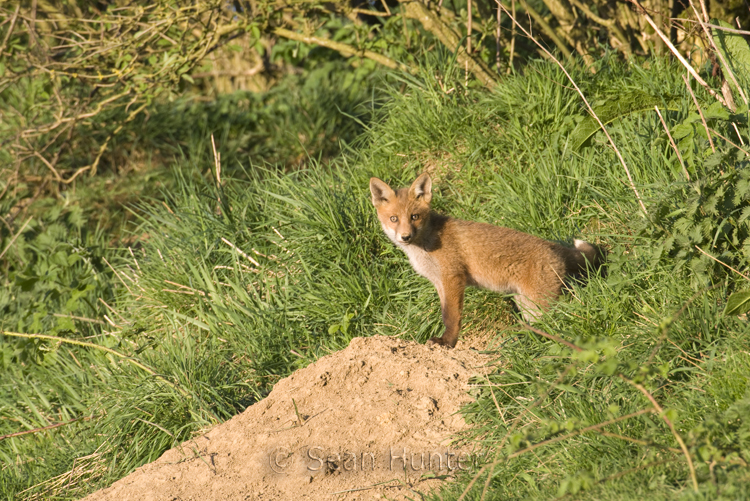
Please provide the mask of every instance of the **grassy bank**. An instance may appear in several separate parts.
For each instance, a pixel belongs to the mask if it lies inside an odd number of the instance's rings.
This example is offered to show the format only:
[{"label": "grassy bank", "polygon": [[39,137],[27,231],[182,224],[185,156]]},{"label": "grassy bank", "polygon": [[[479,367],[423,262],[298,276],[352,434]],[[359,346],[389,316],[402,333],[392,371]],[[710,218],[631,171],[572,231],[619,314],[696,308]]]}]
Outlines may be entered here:
[{"label": "grassy bank", "polygon": [[[476,289],[467,293],[464,335],[492,335],[502,344],[499,369],[476,382],[477,402],[465,410],[474,430],[465,437],[488,450],[497,463],[456,482],[435,496],[453,500],[468,488],[467,499],[590,498],[737,498],[748,494],[749,345],[747,320],[722,314],[729,293],[747,287],[747,281],[701,253],[696,246],[743,273],[748,263],[748,169],[744,154],[714,134],[714,153],[677,67],[660,60],[628,67],[604,58],[597,74],[574,72],[577,83],[596,106],[622,105],[610,128],[648,212],[642,211],[624,170],[600,132],[578,148],[572,143],[586,114],[564,74],[551,64],[536,63],[492,92],[463,89],[461,72],[442,62],[422,78],[402,77],[365,133],[336,160],[321,166],[313,155],[304,169],[287,172],[238,157],[232,173],[225,160],[219,177],[207,137],[194,141],[207,155],[178,159],[157,199],[141,199],[129,208],[133,222],[122,230],[125,244],[109,247],[109,235],[88,230],[96,216],[67,208],[45,223],[36,217],[8,253],[9,291],[2,328],[8,331],[41,332],[92,343],[133,358],[127,360],[100,349],[37,339],[4,338],[0,435],[80,419],[57,429],[0,440],[0,493],[7,497],[26,496],[73,498],[114,481],[201,429],[223,421],[264,396],[279,378],[345,345],[355,336],[387,334],[423,342],[442,331],[435,289],[412,271],[404,255],[382,235],[369,200],[368,180],[373,174],[395,184],[406,184],[425,168],[434,172],[436,208],[462,218],[500,224],[564,242],[583,236],[610,249],[609,274],[575,290],[534,326],[575,344],[580,350],[514,328],[507,299]],[[700,90],[710,127],[727,137],[737,128],[747,142],[747,115],[720,112]],[[658,102],[684,155],[688,180],[655,112],[627,113],[645,95]],[[74,482],[63,485],[54,477],[74,469],[74,457],[86,465]]]}]

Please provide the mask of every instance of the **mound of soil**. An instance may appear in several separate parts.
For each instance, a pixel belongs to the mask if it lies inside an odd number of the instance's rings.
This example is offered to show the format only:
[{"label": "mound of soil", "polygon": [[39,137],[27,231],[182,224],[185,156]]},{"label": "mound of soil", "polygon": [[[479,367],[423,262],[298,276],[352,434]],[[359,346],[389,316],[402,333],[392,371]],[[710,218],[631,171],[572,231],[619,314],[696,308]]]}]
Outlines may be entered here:
[{"label": "mound of soil", "polygon": [[435,488],[461,470],[472,468],[477,454],[466,445],[451,444],[451,436],[467,427],[458,410],[471,399],[467,392],[471,376],[484,373],[491,358],[476,351],[428,346],[391,338],[378,336],[353,339],[348,348],[323,358],[277,383],[268,397],[226,422],[166,452],[155,462],[145,465],[112,485],[87,497],[85,501],[128,500],[180,501],[199,500],[383,499],[412,499]]}]

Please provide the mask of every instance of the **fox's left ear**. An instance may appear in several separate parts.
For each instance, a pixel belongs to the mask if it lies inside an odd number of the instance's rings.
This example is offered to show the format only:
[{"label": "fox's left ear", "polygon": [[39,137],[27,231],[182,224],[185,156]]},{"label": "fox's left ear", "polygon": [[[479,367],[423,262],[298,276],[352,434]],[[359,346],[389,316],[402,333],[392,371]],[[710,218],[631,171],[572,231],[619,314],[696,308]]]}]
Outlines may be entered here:
[{"label": "fox's left ear", "polygon": [[409,195],[415,199],[423,199],[426,203],[430,203],[432,195],[431,190],[431,179],[428,173],[426,172],[422,174],[414,181],[409,189]]}]

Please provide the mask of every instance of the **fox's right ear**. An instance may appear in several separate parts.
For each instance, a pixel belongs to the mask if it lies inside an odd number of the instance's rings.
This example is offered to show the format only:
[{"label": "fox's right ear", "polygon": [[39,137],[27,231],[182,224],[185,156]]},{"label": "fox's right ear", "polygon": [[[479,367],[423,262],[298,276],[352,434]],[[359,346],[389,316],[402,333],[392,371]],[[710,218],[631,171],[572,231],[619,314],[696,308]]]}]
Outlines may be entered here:
[{"label": "fox's right ear", "polygon": [[393,189],[380,179],[373,177],[370,181],[370,189],[372,197],[372,202],[375,207],[378,207],[395,197],[395,193]]}]

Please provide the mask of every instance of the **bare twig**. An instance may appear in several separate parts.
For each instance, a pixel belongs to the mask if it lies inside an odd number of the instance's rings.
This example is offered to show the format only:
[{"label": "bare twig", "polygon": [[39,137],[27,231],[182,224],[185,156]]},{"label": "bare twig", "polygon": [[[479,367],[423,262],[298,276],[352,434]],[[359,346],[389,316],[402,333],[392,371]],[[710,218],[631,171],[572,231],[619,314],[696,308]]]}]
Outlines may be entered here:
[{"label": "bare twig", "polygon": [[578,352],[583,351],[583,349],[574,344],[559,337],[545,332],[532,326],[529,324],[524,323],[518,330],[528,330],[537,334],[541,336],[545,337],[558,343],[566,346]]},{"label": "bare twig", "polygon": [[221,187],[221,155],[217,152],[215,144],[214,136],[215,135],[211,134],[211,140],[212,148],[214,159],[217,184]]},{"label": "bare twig", "polygon": [[371,59],[389,68],[413,73],[414,69],[409,66],[391,59],[385,55],[368,50],[362,50],[340,42],[313,36],[308,36],[280,27],[273,30],[275,34],[284,38],[301,42],[314,44],[334,50],[345,56],[357,56]]},{"label": "bare twig", "polygon": [[708,257],[713,260],[741,276],[747,280],[750,280],[750,277],[740,272],[728,265],[722,262],[709,254],[700,248],[699,246],[695,245],[695,248]]},{"label": "bare twig", "polygon": [[654,447],[669,451],[677,454],[681,454],[683,450],[675,448],[666,446],[664,445],[623,435],[604,431],[602,431],[601,434],[608,437],[630,442],[634,443],[648,447]]},{"label": "bare twig", "polygon": [[659,460],[647,463],[643,465],[625,470],[601,479],[602,480],[597,481],[597,484],[605,483],[642,470],[645,469],[664,464],[669,463],[674,461],[674,459],[666,459],[662,460]]},{"label": "bare twig", "polygon": [[16,20],[17,20],[21,5],[21,1],[17,5],[13,15],[11,19],[9,27],[5,37],[3,41],[2,45],[0,45],[0,56],[4,53],[6,45],[12,34],[15,26]]},{"label": "bare twig", "polygon": [[451,27],[444,22],[438,15],[424,4],[416,1],[402,2],[403,13],[406,17],[417,20],[423,28],[431,33],[449,50],[454,53],[459,64],[468,68],[471,72],[483,85],[490,87],[497,83],[497,79],[490,67],[480,58],[474,58],[461,48],[461,40]]},{"label": "bare twig", "polygon": [[134,295],[132,291],[120,276],[119,274],[112,266],[107,260],[106,258],[102,257],[102,258],[108,266],[112,271],[114,275],[118,278],[123,285],[128,291],[131,295]]},{"label": "bare twig", "polygon": [[658,326],[660,328],[661,332],[660,338],[654,347],[647,360],[646,365],[651,365],[654,358],[661,348],[665,340],[669,342],[668,333],[670,325],[677,320],[694,301],[704,294],[720,286],[722,282],[720,282],[702,289],[691,296],[689,300],[685,302],[677,312],[661,321]]},{"label": "bare twig", "polygon": [[153,376],[160,377],[153,370],[129,356],[123,354],[112,349],[92,343],[77,340],[42,334],[31,334],[11,332],[2,330],[0,334],[7,336],[34,339],[43,339],[63,343],[98,349],[119,357],[141,369]]},{"label": "bare twig", "polygon": [[493,463],[486,465],[477,472],[459,497],[457,501],[462,501],[470,491],[473,486],[485,471],[490,470],[489,477],[486,483],[483,491],[483,495],[487,492],[488,483],[492,476],[492,472],[502,459],[500,454],[502,449],[512,433],[518,427],[522,417],[540,405],[547,397],[563,380],[568,374],[573,367],[569,365],[553,384],[549,386],[545,392],[531,405],[527,407],[514,419],[512,424],[503,437],[500,443],[496,448],[495,458]]},{"label": "bare twig", "polygon": [[[115,136],[124,128],[124,125],[132,121],[140,112],[144,110],[148,103],[144,102],[137,108],[129,113],[128,117],[121,123],[118,126],[113,132],[109,134],[103,143],[101,144],[94,162],[89,166],[91,170],[90,175],[92,176],[96,175],[97,170],[99,163],[111,140]],[[134,95],[128,106],[136,101],[138,96]],[[68,183],[72,181],[75,177],[75,175],[66,182]]]},{"label": "bare twig", "polygon": [[639,390],[648,399],[659,414],[669,427],[672,433],[679,445],[686,459],[690,473],[695,493],[699,491],[695,469],[690,455],[685,443],[681,437],[677,432],[673,424],[666,415],[663,409],[658,403],[650,392],[641,385],[627,378],[623,375],[619,374],[619,378]]},{"label": "bare twig", "polygon": [[706,132],[708,139],[710,145],[713,152],[717,151],[716,150],[704,115],[697,99],[690,86],[688,79],[683,75],[681,75],[691,95],[698,112],[700,116]]},{"label": "bare twig", "polygon": [[501,21],[501,11],[498,7],[496,14],[496,23],[497,23],[495,36],[496,40],[496,67],[498,74],[500,71],[500,52],[501,48],[500,41],[501,29],[500,31]]},{"label": "bare twig", "polygon": [[[709,28],[730,33],[744,35],[750,35],[750,31],[739,29],[730,28],[719,25],[712,24],[707,22],[703,22],[704,25]],[[691,19],[680,19],[680,21],[685,22],[690,22],[695,23],[699,22]]]},{"label": "bare twig", "polygon": [[733,127],[737,135],[742,146],[745,146],[744,141],[741,135],[735,122],[732,122]]},{"label": "bare twig", "polygon": [[467,0],[467,54],[471,55],[472,51],[471,41],[472,31],[472,0]]},{"label": "bare twig", "polygon": [[[508,74],[512,73],[513,66],[513,62],[515,49],[516,33],[516,26],[515,22],[511,22],[511,39],[509,59]],[[516,0],[511,0],[511,8],[512,16],[515,17],[516,13]],[[500,12],[500,8],[498,5],[498,9]]]},{"label": "bare twig", "polygon": [[4,435],[0,435],[0,440],[5,440],[3,439],[30,434],[31,434],[56,428],[77,422],[83,420],[90,420],[93,416],[86,416],[78,418],[71,420],[42,427],[32,429],[19,432],[12,433]]},{"label": "bare twig", "polygon": [[132,364],[141,369],[150,375],[155,377],[163,381],[174,388],[184,396],[189,397],[189,393],[168,379],[158,374],[148,367],[132,357],[128,356],[109,348],[97,344],[77,340],[42,334],[35,334],[19,333],[7,331],[0,331],[0,334],[12,337],[16,337],[32,339],[42,339],[62,343],[97,349],[101,350],[116,356]]},{"label": "bare twig", "polygon": [[220,152],[217,152],[215,144],[214,136],[215,135],[211,134],[211,141],[214,160],[216,177],[217,193],[217,205],[216,210],[219,214],[221,210],[221,187],[222,189],[221,180],[221,156]]},{"label": "bare twig", "polygon": [[[107,303],[104,299],[100,297],[98,300],[101,303],[110,311],[119,317],[123,322],[127,324],[129,323],[123,316]],[[114,324],[114,323],[110,321],[110,324],[116,327],[120,327]],[[106,315],[103,317],[106,319]]]},{"label": "bare twig", "polygon": [[632,53],[629,42],[627,37],[617,24],[617,19],[604,19],[592,12],[589,7],[578,0],[570,0],[572,4],[582,11],[588,18],[612,31],[615,38],[620,44],[623,52],[628,58]]},{"label": "bare twig", "polygon": [[343,494],[351,492],[356,492],[373,489],[379,486],[389,484],[393,482],[402,483],[400,479],[396,478],[389,480],[370,485],[368,486],[349,489],[329,493],[331,496],[336,495]]},{"label": "bare twig", "polygon": [[352,13],[372,16],[379,17],[390,17],[391,14],[378,11],[361,9],[359,8],[353,8],[351,11]]},{"label": "bare twig", "polygon": [[259,262],[244,252],[235,245],[225,238],[223,237],[220,239],[226,244],[232,248],[237,252],[244,257],[253,264],[258,267],[260,267],[260,266]]},{"label": "bare twig", "polygon": [[655,109],[659,117],[669,139],[672,147],[675,152],[682,167],[684,175],[688,181],[690,181],[690,177],[685,165],[681,154],[679,150],[676,145],[674,140],[660,111],[656,105]]},{"label": "bare twig", "polygon": [[68,315],[56,313],[53,313],[52,315],[59,318],[68,318],[76,320],[88,322],[97,324],[106,325],[106,323],[100,320],[77,316],[72,315]]},{"label": "bare twig", "polygon": [[558,436],[548,440],[534,444],[526,448],[509,455],[508,459],[514,458],[538,448],[547,445],[574,437],[591,431],[595,431],[612,424],[645,414],[653,412],[655,411],[649,408],[640,410],[627,415],[616,418],[580,429],[567,434]]},{"label": "bare twig", "polygon": [[0,260],[10,248],[18,237],[23,231],[29,223],[30,222],[32,218],[31,217],[27,219],[27,220],[22,226],[17,233],[13,236],[11,240],[6,247],[0,254]]},{"label": "bare twig", "polygon": [[[544,17],[526,2],[526,0],[518,0],[523,8],[534,20],[541,28],[544,33],[550,38],[567,60],[572,57],[572,54],[565,44],[559,37],[555,31],[544,18]],[[521,28],[529,38],[536,42],[535,38],[527,33],[525,29]],[[514,24],[519,26],[515,18],[515,15],[511,15]],[[503,9],[507,14],[507,9],[503,5]],[[496,0],[500,6],[499,0]],[[545,53],[548,50],[543,49]]]},{"label": "bare twig", "polygon": [[41,160],[48,168],[53,174],[54,175],[56,180],[60,182],[64,181],[58,172],[50,162],[42,155],[37,151],[33,151],[33,155]]},{"label": "bare twig", "polygon": [[[540,397],[530,406],[524,409],[524,411],[514,418],[512,425],[505,434],[496,449],[496,456],[490,468],[490,472],[486,479],[482,494],[480,499],[484,500],[489,489],[490,483],[492,479],[494,470],[501,460],[500,452],[513,431],[517,428],[520,423],[521,418],[543,403],[543,402],[550,394],[567,376],[573,368],[573,365],[569,365],[560,375],[556,381],[550,385]],[[500,411],[498,403],[491,388],[490,389],[494,402],[498,412]],[[471,485],[469,485],[462,495],[462,498],[468,492]],[[472,480],[472,484],[481,474],[481,472]]]},{"label": "bare twig", "polygon": [[710,128],[708,129],[715,135],[724,140],[731,145],[741,151],[748,157],[750,157],[750,152],[741,147],[720,133],[714,129]]}]

